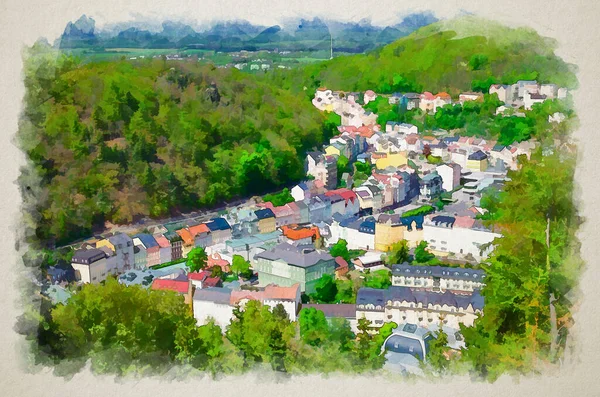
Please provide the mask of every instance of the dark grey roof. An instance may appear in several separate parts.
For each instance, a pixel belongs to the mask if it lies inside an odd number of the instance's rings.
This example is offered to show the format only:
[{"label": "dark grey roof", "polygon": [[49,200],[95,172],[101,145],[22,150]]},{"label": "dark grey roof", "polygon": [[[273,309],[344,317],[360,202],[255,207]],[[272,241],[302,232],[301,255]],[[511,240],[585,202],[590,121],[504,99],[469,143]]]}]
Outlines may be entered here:
[{"label": "dark grey roof", "polygon": [[487,159],[488,156],[485,153],[480,150],[477,151],[468,156],[468,160],[475,160],[479,161]]},{"label": "dark grey roof", "polygon": [[274,218],[275,216],[271,209],[267,208],[263,209],[262,209],[254,211],[254,212],[256,216],[259,220],[271,218]]},{"label": "dark grey roof", "polygon": [[396,264],[392,265],[392,271],[393,275],[398,276],[432,277],[439,277],[449,279],[481,281],[485,278],[485,272],[480,269],[468,269],[439,266],[414,266],[407,263],[402,264]]},{"label": "dark grey roof", "polygon": [[442,293],[420,290],[414,290],[408,287],[396,286],[390,286],[387,290],[383,290],[368,288],[362,288],[358,290],[356,303],[357,305],[364,304],[362,305],[370,304],[384,306],[388,301],[402,301],[411,302],[417,304],[421,302],[423,306],[432,305],[447,305],[465,309],[471,304],[475,310],[482,310],[484,305],[484,299],[477,290],[473,294],[465,295],[455,294],[449,291]]},{"label": "dark grey roof", "polygon": [[281,243],[270,250],[262,252],[256,255],[256,258],[261,258],[269,260],[281,260],[290,265],[306,268],[313,266],[323,261],[332,261],[333,266],[333,257],[327,252],[314,249],[314,247],[309,247],[297,246],[287,243]]},{"label": "dark grey roof", "polygon": [[106,257],[106,253],[100,249],[93,248],[91,249],[82,249],[76,250],[71,260],[76,263],[89,264],[97,261],[102,259]]},{"label": "dark grey roof", "polygon": [[435,225],[438,226],[451,227],[453,226],[456,219],[456,218],[449,216],[442,215],[438,215],[431,218],[431,222]]},{"label": "dark grey roof", "polygon": [[231,289],[228,288],[211,287],[203,289],[196,289],[193,298],[194,300],[207,301],[224,304],[229,304],[230,302]]},{"label": "dark grey roof", "polygon": [[115,245],[118,244],[122,244],[126,245],[128,242],[132,242],[132,238],[126,234],[124,233],[120,233],[109,237],[108,238],[111,244]]}]

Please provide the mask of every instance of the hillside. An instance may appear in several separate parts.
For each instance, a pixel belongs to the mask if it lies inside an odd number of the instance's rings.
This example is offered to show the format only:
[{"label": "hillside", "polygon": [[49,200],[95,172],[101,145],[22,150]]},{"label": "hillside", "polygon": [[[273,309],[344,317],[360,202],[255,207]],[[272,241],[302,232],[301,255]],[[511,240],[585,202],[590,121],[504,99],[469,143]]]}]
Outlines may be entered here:
[{"label": "hillside", "polygon": [[24,194],[36,223],[36,235],[43,240],[63,242],[91,233],[93,227],[103,225],[105,221],[128,223],[141,216],[163,216],[183,210],[218,204],[233,197],[261,194],[303,177],[302,159],[305,151],[318,146],[331,135],[334,128],[304,95],[299,96],[234,69],[222,69],[190,62],[166,62],[159,60],[130,63],[125,61],[81,64],[69,57],[57,55],[39,43],[26,61],[26,106],[18,137],[20,145],[27,154],[41,181],[26,172],[21,177]]},{"label": "hillside", "polygon": [[411,34],[392,43],[365,54],[347,56],[308,66],[299,72],[303,75],[292,78],[286,76],[285,81],[304,79],[307,86],[314,88],[321,86],[350,91],[363,91],[369,89],[384,93],[400,91],[446,91],[455,96],[461,91],[474,89],[484,91],[493,83],[504,83],[509,84],[521,79],[553,83],[573,89],[577,85],[573,65],[569,65],[554,55],[555,41],[540,37],[534,30],[520,28],[514,29],[489,21],[470,16],[447,21],[441,21],[421,28]]}]

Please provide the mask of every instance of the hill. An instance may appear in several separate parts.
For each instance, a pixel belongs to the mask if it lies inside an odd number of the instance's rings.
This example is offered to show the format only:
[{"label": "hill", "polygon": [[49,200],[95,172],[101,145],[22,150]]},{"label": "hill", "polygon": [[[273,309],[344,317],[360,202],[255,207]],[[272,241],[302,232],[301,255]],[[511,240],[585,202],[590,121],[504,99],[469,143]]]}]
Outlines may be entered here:
[{"label": "hill", "polygon": [[37,43],[26,61],[26,107],[18,136],[20,145],[27,154],[37,175],[25,171],[21,178],[25,199],[36,222],[36,237],[44,241],[66,242],[83,235],[89,235],[94,227],[102,226],[105,222],[126,223],[143,216],[163,216],[183,210],[213,205],[235,197],[261,194],[303,177],[303,156],[306,151],[318,146],[332,134],[334,128],[304,95],[296,95],[236,69],[220,69],[195,62],[167,62],[160,60],[146,60],[135,63],[124,61],[81,64],[75,59],[64,55],[58,56],[47,47]]},{"label": "hill", "polygon": [[301,73],[306,85],[313,88],[320,86],[349,91],[362,91],[370,89],[383,93],[402,91],[447,91],[454,96],[461,91],[474,89],[484,91],[493,83],[511,84],[518,80],[537,80],[544,83],[553,83],[570,88],[576,87],[575,68],[554,55],[555,42],[539,36],[534,30],[522,28],[513,29],[496,23],[471,16],[466,16],[447,21],[440,21],[417,30],[411,34],[392,43],[364,54],[341,57],[322,63],[310,65],[295,73]]}]

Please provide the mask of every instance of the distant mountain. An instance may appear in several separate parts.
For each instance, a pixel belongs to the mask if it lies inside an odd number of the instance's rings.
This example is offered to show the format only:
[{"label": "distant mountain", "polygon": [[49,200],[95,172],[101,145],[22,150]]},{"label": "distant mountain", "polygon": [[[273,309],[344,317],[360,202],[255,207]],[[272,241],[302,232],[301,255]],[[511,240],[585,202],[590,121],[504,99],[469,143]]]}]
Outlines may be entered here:
[{"label": "distant mountain", "polygon": [[94,19],[83,16],[75,22],[69,22],[55,45],[63,49],[86,48],[173,48],[177,49],[192,48],[203,48],[224,51],[271,49],[308,51],[328,49],[333,38],[334,51],[347,52],[364,52],[383,44],[387,44],[437,20],[432,13],[410,14],[395,26],[374,26],[367,18],[357,22],[343,22],[318,18],[304,19],[288,24],[283,28],[277,24],[269,27],[254,25],[246,21],[234,21],[218,22],[204,29],[196,29],[189,25],[174,21],[164,21],[161,26],[154,23],[143,24],[138,21],[131,24],[121,23],[106,27],[103,31],[96,31]]}]

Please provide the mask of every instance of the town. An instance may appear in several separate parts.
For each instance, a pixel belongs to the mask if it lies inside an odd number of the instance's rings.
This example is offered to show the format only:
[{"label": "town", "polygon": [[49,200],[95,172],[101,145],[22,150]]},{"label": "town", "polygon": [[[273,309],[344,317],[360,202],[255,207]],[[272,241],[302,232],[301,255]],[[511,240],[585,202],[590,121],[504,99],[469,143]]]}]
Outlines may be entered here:
[{"label": "town", "polygon": [[[488,189],[501,189],[509,170],[518,170],[520,156],[529,157],[538,144],[532,139],[507,145],[474,136],[461,136],[445,130],[423,131],[413,124],[393,122],[378,125],[378,115],[367,109],[366,105],[381,98],[406,110],[418,109],[433,115],[442,107],[484,100],[481,92],[464,92],[454,99],[447,93],[406,93],[381,96],[369,89],[363,93],[343,92],[320,87],[311,102],[318,110],[340,116],[338,131],[321,150],[307,153],[305,161],[306,180],[286,190],[231,207],[209,220],[188,219],[146,228],[134,234],[111,233],[87,239],[72,252],[71,270],[49,268],[49,285],[44,292],[55,302],[65,302],[73,292],[66,285],[74,280],[76,284],[99,284],[114,276],[121,284],[173,291],[183,296],[199,326],[212,320],[224,330],[234,318],[234,310],[252,299],[272,308],[281,305],[291,321],[296,321],[301,310],[313,308],[323,311],[326,318],[346,318],[356,333],[361,319],[367,319],[373,333],[390,321],[398,325],[384,345],[388,362],[406,371],[419,372],[418,359],[427,356],[427,339],[441,329],[449,336],[447,345],[458,351],[463,347],[460,325],[470,327],[485,311],[484,298],[479,294],[487,276],[481,264],[494,249],[494,241],[502,235],[481,222],[486,212],[480,201]],[[544,100],[565,99],[568,91],[553,84],[539,84],[535,81],[519,81],[512,85],[492,85],[488,92],[503,103],[495,113],[519,116]],[[549,121],[560,123],[565,116],[557,113]],[[342,299],[342,286],[348,287]]]}]

